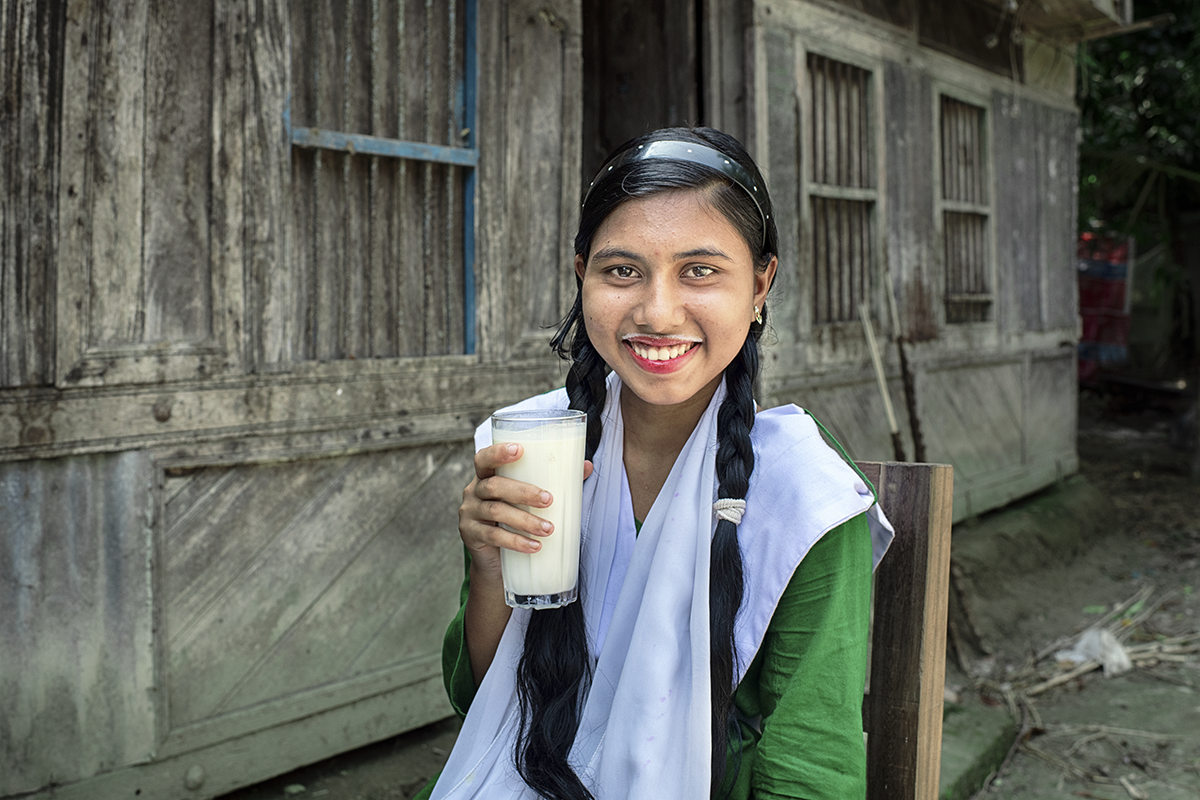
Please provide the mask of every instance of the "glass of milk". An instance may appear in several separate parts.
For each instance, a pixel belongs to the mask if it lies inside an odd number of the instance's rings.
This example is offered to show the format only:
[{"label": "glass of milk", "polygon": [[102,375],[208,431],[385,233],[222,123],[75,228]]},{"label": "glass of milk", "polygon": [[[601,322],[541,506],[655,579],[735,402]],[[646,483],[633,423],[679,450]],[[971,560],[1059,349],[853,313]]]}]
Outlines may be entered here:
[{"label": "glass of milk", "polygon": [[585,457],[586,415],[584,411],[551,409],[547,410],[500,412],[492,416],[493,443],[519,442],[524,448],[521,459],[497,468],[497,474],[533,485],[551,493],[552,504],[545,508],[519,507],[553,523],[553,531],[548,537],[537,537],[542,549],[532,554],[501,549],[501,565],[507,605],[514,607],[539,609],[560,607],[577,600],[582,502],[583,469]]}]

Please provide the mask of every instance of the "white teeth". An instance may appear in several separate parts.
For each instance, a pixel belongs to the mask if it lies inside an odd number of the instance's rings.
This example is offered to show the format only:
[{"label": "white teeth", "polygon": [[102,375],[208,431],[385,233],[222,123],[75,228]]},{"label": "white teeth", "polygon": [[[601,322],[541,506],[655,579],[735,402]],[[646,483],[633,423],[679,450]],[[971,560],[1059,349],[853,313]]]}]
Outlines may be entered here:
[{"label": "white teeth", "polygon": [[680,356],[687,352],[690,348],[691,344],[685,343],[668,347],[648,347],[636,342],[631,342],[630,344],[637,355],[645,359],[653,361],[664,361],[671,360]]}]

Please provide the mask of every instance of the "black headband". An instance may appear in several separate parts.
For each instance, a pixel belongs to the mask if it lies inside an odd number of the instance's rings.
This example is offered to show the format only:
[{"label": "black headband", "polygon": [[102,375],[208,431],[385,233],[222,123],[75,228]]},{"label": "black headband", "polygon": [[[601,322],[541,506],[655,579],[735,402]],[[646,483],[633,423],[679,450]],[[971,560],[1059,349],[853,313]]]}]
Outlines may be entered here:
[{"label": "black headband", "polygon": [[740,164],[714,148],[695,142],[670,140],[652,142],[622,151],[604,165],[589,186],[583,202],[585,206],[594,186],[613,170],[630,162],[643,160],[658,159],[688,162],[703,165],[723,174],[743,189],[756,205],[763,225],[763,248],[766,244],[768,215],[764,212],[760,197],[759,187],[750,172]]}]

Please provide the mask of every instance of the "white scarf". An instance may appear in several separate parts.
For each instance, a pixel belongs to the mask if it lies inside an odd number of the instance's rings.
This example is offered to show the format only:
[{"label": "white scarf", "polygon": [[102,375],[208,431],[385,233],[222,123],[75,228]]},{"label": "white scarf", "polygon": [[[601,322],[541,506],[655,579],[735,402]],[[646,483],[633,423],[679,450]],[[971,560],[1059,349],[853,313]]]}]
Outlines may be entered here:
[{"label": "white scarf", "polygon": [[[665,790],[678,797],[707,797],[711,775],[711,717],[709,655],[709,551],[717,519],[710,506],[716,498],[715,462],[718,409],[726,391],[722,383],[689,438],[638,533],[634,529],[631,501],[623,464],[623,427],[620,408],[621,382],[614,372],[609,376],[601,442],[594,457],[595,473],[584,483],[581,590],[588,646],[595,668],[569,761],[598,800],[660,798]],[[737,651],[736,683],[754,658],[776,606],[798,563],[825,532],[869,509],[876,566],[890,542],[892,531],[859,475],[825,444],[811,418],[793,405],[758,413],[751,437],[757,459],[738,536],[743,558],[744,600],[734,628]],[[536,800],[537,796],[518,776],[512,757],[518,721],[515,675],[531,610],[515,609],[431,798],[516,798]],[[568,407],[566,392],[562,389],[521,402],[512,409]],[[477,450],[492,443],[487,421],[476,432]]]}]

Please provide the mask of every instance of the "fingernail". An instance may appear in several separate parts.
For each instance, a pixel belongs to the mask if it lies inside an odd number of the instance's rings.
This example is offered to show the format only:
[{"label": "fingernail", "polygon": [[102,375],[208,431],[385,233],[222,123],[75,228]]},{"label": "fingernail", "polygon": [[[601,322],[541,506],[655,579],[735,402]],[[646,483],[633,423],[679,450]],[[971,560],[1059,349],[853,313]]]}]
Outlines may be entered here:
[{"label": "fingernail", "polygon": [[552,524],[547,521],[542,521],[541,526],[542,530],[546,532],[546,533],[550,533],[552,529]]},{"label": "fingernail", "polygon": [[507,447],[507,450],[510,455],[515,455],[518,450],[518,445],[514,443],[510,443]]},{"label": "fingernail", "polygon": [[551,496],[549,492],[542,491],[539,497],[540,500],[543,505],[549,505],[551,501]]},{"label": "fingernail", "polygon": [[538,552],[541,548],[541,543],[534,541],[529,543],[529,552]]}]

